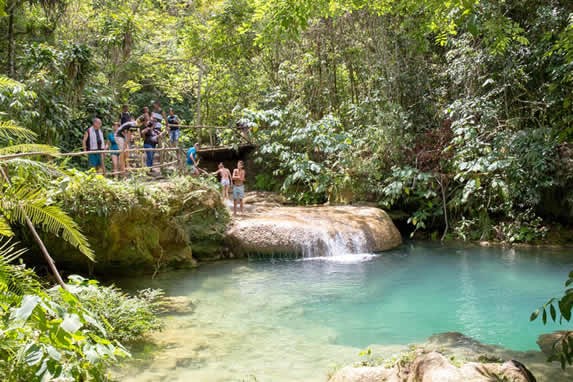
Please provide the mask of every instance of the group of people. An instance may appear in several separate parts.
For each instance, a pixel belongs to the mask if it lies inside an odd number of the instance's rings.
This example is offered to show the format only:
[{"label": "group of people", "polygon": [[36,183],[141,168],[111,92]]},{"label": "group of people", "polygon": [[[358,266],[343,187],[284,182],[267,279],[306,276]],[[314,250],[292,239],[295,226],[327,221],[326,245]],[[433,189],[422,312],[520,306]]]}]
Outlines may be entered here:
[{"label": "group of people", "polygon": [[[144,107],[141,115],[136,118],[132,116],[127,105],[123,106],[119,121],[113,123],[113,130],[104,136],[102,128],[102,121],[98,118],[94,118],[90,127],[85,131],[82,143],[84,152],[110,150],[114,174],[124,174],[128,167],[129,149],[133,147],[137,135],[143,140],[143,149],[154,149],[160,144],[163,136],[169,134],[169,145],[177,148],[180,136],[180,120],[171,107],[167,115],[162,111],[160,102],[154,102],[151,112],[148,107]],[[232,185],[233,207],[233,214],[237,215],[237,205],[243,214],[243,205],[245,174],[244,163],[240,160],[233,172],[226,168],[223,163],[219,163],[218,170],[212,174],[220,176],[223,196],[226,200],[230,198],[230,191]],[[196,176],[205,171],[199,168],[198,152],[201,147],[196,143],[186,152],[186,163],[191,174]],[[105,168],[104,157],[102,153],[88,154],[89,167],[95,168],[98,172],[103,173]],[[146,166],[151,170],[153,166],[155,152],[151,150],[145,150]]]},{"label": "group of people", "polygon": [[218,170],[213,173],[214,174],[220,176],[220,180],[224,199],[229,199],[229,192],[232,184],[233,208],[233,214],[237,216],[237,205],[239,205],[241,214],[242,214],[244,209],[243,200],[245,192],[244,186],[246,179],[246,174],[243,161],[238,161],[236,170],[235,168],[232,173],[227,169],[221,161],[218,166]]},{"label": "group of people", "polygon": [[[113,123],[113,130],[104,137],[102,129],[102,121],[98,118],[94,118],[90,127],[85,131],[82,143],[84,151],[92,151],[109,150],[114,151],[111,155],[114,174],[123,174],[128,166],[129,148],[133,148],[137,137],[143,141],[143,148],[154,149],[161,145],[163,136],[169,134],[168,144],[173,147],[177,147],[180,136],[180,120],[171,107],[167,115],[163,110],[159,101],[153,102],[151,112],[148,107],[144,107],[140,116],[136,118],[129,112],[129,107],[124,105],[118,121]],[[99,172],[104,172],[104,156],[100,154],[88,154],[88,164]],[[153,168],[155,152],[151,150],[145,152],[146,158],[145,163],[148,168]]]}]

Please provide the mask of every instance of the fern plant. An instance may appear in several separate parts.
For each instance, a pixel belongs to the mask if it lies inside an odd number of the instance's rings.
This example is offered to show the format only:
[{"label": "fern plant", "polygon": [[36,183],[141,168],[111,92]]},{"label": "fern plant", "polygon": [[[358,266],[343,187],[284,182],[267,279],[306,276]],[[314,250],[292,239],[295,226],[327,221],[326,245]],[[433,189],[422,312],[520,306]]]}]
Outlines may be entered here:
[{"label": "fern plant", "polygon": [[[42,156],[57,156],[58,149],[51,146],[33,143],[36,136],[33,132],[20,126],[12,121],[0,121],[0,194],[0,236],[10,237],[14,235],[13,226],[18,225],[26,226],[31,232],[59,283],[63,286],[63,282],[52,259],[36,231],[36,227],[45,232],[56,235],[76,248],[83,254],[93,260],[94,255],[85,237],[80,231],[78,225],[63,211],[57,206],[50,203],[46,197],[42,186],[33,180],[50,174],[57,171],[55,167],[33,159]],[[13,80],[0,76],[0,91],[16,87],[21,85]]]}]

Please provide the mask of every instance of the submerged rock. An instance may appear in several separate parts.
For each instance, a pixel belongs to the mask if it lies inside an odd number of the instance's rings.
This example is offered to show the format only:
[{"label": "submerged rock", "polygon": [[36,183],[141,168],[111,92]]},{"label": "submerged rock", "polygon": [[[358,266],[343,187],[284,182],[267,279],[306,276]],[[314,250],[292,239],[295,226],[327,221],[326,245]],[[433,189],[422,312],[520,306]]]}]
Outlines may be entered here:
[{"label": "submerged rock", "polygon": [[343,206],[345,207],[274,207],[236,220],[227,232],[227,238],[233,252],[241,254],[255,253],[266,254],[283,253],[312,256],[319,256],[333,254],[377,252],[391,249],[400,245],[402,241],[399,231],[385,212],[377,208],[365,207]]},{"label": "submerged rock", "polygon": [[163,296],[158,302],[159,314],[187,314],[192,313],[195,307],[191,299],[185,296]]}]

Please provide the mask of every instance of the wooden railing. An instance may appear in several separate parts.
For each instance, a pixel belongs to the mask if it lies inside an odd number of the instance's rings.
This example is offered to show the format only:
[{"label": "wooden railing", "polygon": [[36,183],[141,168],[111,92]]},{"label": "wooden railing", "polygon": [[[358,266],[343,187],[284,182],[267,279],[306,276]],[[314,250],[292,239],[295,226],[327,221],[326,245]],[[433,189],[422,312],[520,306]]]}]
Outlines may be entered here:
[{"label": "wooden railing", "polygon": [[[184,172],[186,168],[186,153],[182,148],[176,147],[146,148],[137,147],[126,149],[123,151],[127,156],[127,162],[129,166],[125,168],[125,171],[116,171],[106,172],[104,159],[106,155],[119,153],[119,150],[109,150],[85,151],[61,153],[35,152],[9,154],[0,156],[0,163],[5,160],[26,157],[42,156],[55,158],[78,157],[94,154],[100,154],[102,159],[104,174],[114,176],[144,170],[170,168],[180,172]],[[248,129],[242,129],[234,127],[217,126],[199,125],[201,126],[187,125],[177,125],[181,129],[195,129],[199,131],[198,137],[203,136],[203,131],[208,130],[210,146],[203,144],[198,154],[205,153],[212,153],[216,151],[235,150],[237,145],[233,146],[218,145],[215,133],[220,130],[230,130],[237,139],[238,137],[239,147],[249,146],[255,147]],[[146,165],[146,152],[150,152],[159,153],[158,164],[148,167]],[[137,159],[132,156],[135,152],[141,154]],[[206,172],[200,168],[199,171]]]},{"label": "wooden railing", "polygon": [[[186,158],[183,149],[175,147],[167,147],[163,148],[130,148],[123,151],[127,156],[131,153],[142,153],[140,160],[141,166],[126,167],[124,172],[119,171],[113,172],[105,172],[105,165],[103,167],[104,171],[104,175],[122,175],[126,173],[144,170],[160,169],[169,167],[177,171],[183,172],[185,169]],[[78,157],[96,154],[101,155],[103,164],[105,164],[104,159],[105,154],[116,154],[120,152],[119,150],[98,150],[96,151],[86,151],[62,153],[36,152],[10,154],[6,155],[0,156],[0,162],[6,160],[14,159],[24,157],[42,156],[55,158]],[[163,157],[159,159],[159,164],[149,167],[145,166],[145,152],[164,153],[175,153],[169,158]],[[128,157],[128,160],[133,158]]]}]

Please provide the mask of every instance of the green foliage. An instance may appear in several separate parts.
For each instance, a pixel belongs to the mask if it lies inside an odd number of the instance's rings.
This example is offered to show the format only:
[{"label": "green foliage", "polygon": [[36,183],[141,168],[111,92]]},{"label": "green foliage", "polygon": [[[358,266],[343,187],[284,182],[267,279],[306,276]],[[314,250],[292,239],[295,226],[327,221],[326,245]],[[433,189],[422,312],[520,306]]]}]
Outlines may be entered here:
[{"label": "green foliage", "polygon": [[[96,280],[88,280],[78,276],[70,276],[68,287],[69,291],[78,297],[83,307],[109,325],[108,334],[108,339],[118,341],[123,344],[127,344],[142,340],[149,333],[162,329],[162,324],[157,315],[159,309],[158,301],[163,294],[162,290],[147,289],[138,291],[135,296],[131,296],[114,286],[101,286]],[[53,297],[57,299],[58,295]]]},{"label": "green foliage", "polygon": [[[570,322],[573,309],[573,289],[569,287],[573,284],[573,271],[571,271],[565,285],[566,288],[565,293],[561,298],[552,298],[546,303],[531,314],[530,321],[534,321],[541,317],[541,321],[546,324],[548,320],[555,322],[559,321],[561,324],[564,321]],[[568,365],[573,365],[573,331],[564,331],[559,334],[552,346],[553,354],[549,357],[548,361],[559,361],[563,370]]]},{"label": "green foliage", "polygon": [[[60,237],[90,259],[93,259],[94,255],[86,239],[80,231],[76,223],[65,213],[46,198],[44,184],[49,178],[46,173],[50,171],[50,167],[31,160],[24,160],[13,157],[13,154],[24,153],[32,153],[40,155],[57,155],[58,150],[51,146],[29,143],[37,135],[29,130],[21,127],[11,121],[0,122],[0,188],[2,195],[0,202],[0,236],[13,236],[12,226],[16,225],[27,226],[29,221],[34,226],[41,227],[44,232]],[[16,92],[14,89],[20,86],[16,81],[0,78],[0,89],[12,89],[12,93]]]},{"label": "green foliage", "polygon": [[56,379],[108,381],[107,368],[122,358],[130,356],[122,345],[108,338],[107,329],[98,316],[86,310],[78,296],[59,287],[55,288],[48,293],[43,289],[32,272],[21,266],[9,264],[19,254],[12,245],[4,245],[0,250],[0,289],[2,293],[0,300],[0,331],[2,338],[0,345],[0,373],[5,381],[39,381]]},{"label": "green foliage", "polygon": [[[219,254],[229,218],[228,212],[221,199],[220,193],[214,181],[189,177],[175,177],[161,183],[149,183],[138,180],[114,181],[95,174],[76,171],[53,182],[48,193],[49,197],[75,218],[98,255],[95,270],[123,272],[133,272],[134,266],[141,272],[157,271],[162,267],[171,265],[188,266],[193,265],[193,256],[213,256]],[[52,240],[47,240],[58,261],[76,269],[84,264],[75,257],[68,246],[64,246]]]}]

